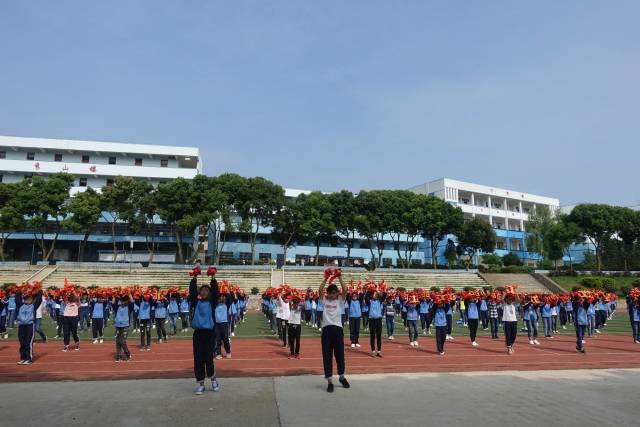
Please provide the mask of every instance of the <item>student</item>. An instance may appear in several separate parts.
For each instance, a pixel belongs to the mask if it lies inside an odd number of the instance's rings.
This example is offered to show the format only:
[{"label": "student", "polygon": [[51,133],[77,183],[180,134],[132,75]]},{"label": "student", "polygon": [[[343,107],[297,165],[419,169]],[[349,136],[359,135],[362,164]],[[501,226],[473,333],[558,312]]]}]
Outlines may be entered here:
[{"label": "student", "polygon": [[180,313],[181,325],[181,332],[187,332],[189,327],[189,316],[190,310],[189,299],[184,296],[180,300],[179,309]]},{"label": "student", "polygon": [[85,291],[80,297],[79,302],[79,330],[81,332],[90,327],[89,299],[88,295]]},{"label": "student", "polygon": [[[40,337],[42,341],[42,343],[46,343],[47,342],[47,338],[42,327],[42,312],[45,305],[46,304],[40,303],[42,304],[39,304],[35,311],[35,331]],[[41,297],[44,298],[44,295]]]},{"label": "student", "polygon": [[581,353],[585,354],[586,353],[584,345],[585,343],[584,338],[587,326],[588,326],[587,311],[589,306],[589,302],[584,298],[576,297],[572,303],[573,309],[573,314],[574,322],[576,333],[576,350]]},{"label": "student", "polygon": [[483,296],[480,300],[480,318],[483,330],[487,330],[489,326],[489,319],[487,298]]},{"label": "student", "polygon": [[149,292],[146,292],[138,302],[137,306],[138,316],[140,324],[140,351],[150,351],[151,343],[151,307],[156,304]]},{"label": "student", "polygon": [[455,301],[454,304],[448,304],[447,307],[446,317],[447,323],[447,331],[446,340],[454,340],[454,337],[452,336],[453,314],[453,308],[455,305]]},{"label": "student", "polygon": [[224,346],[226,358],[231,359],[230,329],[229,322],[229,309],[233,301],[233,293],[219,294],[219,296],[214,311],[216,342],[215,358],[219,360],[222,359],[222,347]]},{"label": "student", "polygon": [[563,330],[566,330],[566,326],[568,319],[567,314],[567,310],[566,305],[563,301],[559,301],[558,303],[558,307],[560,324]]},{"label": "student", "polygon": [[197,395],[202,395],[205,391],[205,387],[204,382],[206,377],[210,378],[212,390],[215,392],[219,391],[220,385],[215,374],[213,355],[216,342],[215,337],[214,308],[217,304],[219,295],[219,290],[217,281],[215,278],[215,268],[209,268],[208,273],[211,277],[211,281],[210,285],[203,285],[198,290],[197,281],[198,269],[191,273],[192,277],[189,287],[189,302],[193,310],[191,316],[191,326],[193,329],[193,335],[192,339],[193,345],[194,370],[197,386],[194,392]]},{"label": "student", "polygon": [[465,312],[465,316],[469,330],[469,334],[471,341],[471,345],[477,348],[478,344],[476,341],[477,331],[479,323],[480,312],[479,308],[480,304],[476,296],[468,299],[464,300]]},{"label": "student", "polygon": [[79,351],[78,320],[79,306],[77,297],[74,293],[70,293],[66,296],[63,314],[63,336],[64,346],[63,351],[65,352],[69,351],[70,335],[72,335],[75,343],[75,351]]},{"label": "student", "polygon": [[[363,327],[365,332],[368,332],[369,328],[369,309],[367,305],[366,304],[362,304],[363,300],[361,299],[361,307],[362,315]],[[362,298],[362,294],[359,296]]]},{"label": "student", "polygon": [[369,292],[365,295],[365,306],[367,307],[370,331],[370,344],[372,355],[372,357],[382,357],[381,349],[382,345],[382,341],[381,337],[382,333],[382,323],[384,295],[377,291]]},{"label": "student", "polygon": [[[300,302],[298,298],[293,298],[290,303],[289,318],[287,319],[288,327],[288,336],[290,353],[287,359],[300,359],[300,349],[301,327],[301,321],[303,310],[306,303]],[[306,307],[304,316],[306,316]]]},{"label": "student", "polygon": [[552,332],[553,328],[552,321],[552,314],[551,305],[548,301],[544,301],[541,305],[540,309],[544,327],[544,334],[545,338],[549,339],[553,338]]},{"label": "student", "polygon": [[559,301],[555,301],[557,302],[551,304],[552,329],[553,334],[558,334],[558,319],[559,305]]},{"label": "student", "polygon": [[20,345],[19,349],[20,357],[19,365],[28,365],[33,363],[33,344],[35,332],[35,312],[41,306],[43,295],[41,288],[34,297],[30,292],[24,295],[20,292],[14,295],[16,306],[16,320],[18,327],[18,336]]},{"label": "student", "polygon": [[13,329],[15,325],[15,320],[17,312],[16,311],[16,295],[15,291],[10,291],[9,296],[7,302],[7,312],[8,310],[7,319],[8,329]]},{"label": "student", "polygon": [[426,298],[420,298],[419,309],[420,325],[423,335],[427,335],[428,331],[427,322],[428,315],[430,308],[430,304]]},{"label": "student", "polygon": [[307,296],[304,301],[305,311],[304,309],[305,322],[307,326],[311,326],[312,308],[312,300],[310,296]]},{"label": "student", "polygon": [[311,326],[313,327],[317,327],[317,304],[315,298],[310,298],[311,304]]},{"label": "student", "polygon": [[640,300],[638,299],[634,300],[630,298],[628,300],[628,305],[630,306],[632,325],[632,331],[634,343],[640,344]]},{"label": "student", "polygon": [[112,302],[113,309],[115,314],[114,319],[114,324],[116,331],[115,343],[116,345],[116,353],[115,362],[128,361],[131,359],[131,353],[127,344],[127,340],[130,318],[130,314],[133,310],[132,298],[130,294],[119,298],[113,297]]},{"label": "student", "polygon": [[502,320],[504,325],[505,343],[507,349],[507,353],[511,356],[514,352],[514,346],[517,334],[517,319],[516,315],[518,302],[516,295],[512,293],[507,293],[504,298],[503,307],[503,315]]},{"label": "student", "polygon": [[396,311],[395,304],[393,298],[389,296],[386,302],[384,307],[387,333],[388,340],[394,340],[394,332]]},{"label": "student", "polygon": [[287,347],[288,320],[290,317],[290,308],[289,304],[288,295],[285,295],[283,299],[281,295],[278,295],[276,303],[278,307],[278,311],[277,316],[279,316],[280,333],[280,337],[282,341],[282,346],[283,348]]},{"label": "student", "polygon": [[160,344],[167,341],[167,334],[165,326],[165,322],[167,317],[167,310],[168,302],[165,296],[160,296],[159,300],[155,303],[155,323],[158,342]]},{"label": "student", "polygon": [[177,320],[179,313],[179,309],[178,302],[176,294],[173,293],[169,295],[169,300],[167,308],[169,323],[169,336],[175,336],[177,332]]},{"label": "student", "polygon": [[324,311],[324,303],[322,297],[317,297],[316,302],[316,320],[317,326],[319,331],[322,331]]},{"label": "student", "polygon": [[431,310],[431,315],[436,331],[436,347],[440,356],[445,356],[444,347],[448,334],[448,329],[447,312],[452,306],[439,298],[434,301]]},{"label": "student", "polygon": [[595,331],[598,335],[601,333],[600,329],[605,326],[606,326],[606,322],[608,317],[607,312],[607,304],[602,296],[597,301],[595,305],[596,311],[596,327]]},{"label": "student", "polygon": [[269,320],[271,329],[274,335],[278,334],[278,324],[277,317],[278,307],[276,303],[275,298],[272,297],[268,299]]},{"label": "student", "polygon": [[6,330],[8,312],[7,307],[7,300],[4,291],[0,290],[0,338],[4,339],[8,339],[7,328]]},{"label": "student", "polygon": [[352,348],[360,348],[359,340],[360,326],[360,322],[362,314],[360,297],[355,291],[352,295],[347,295],[348,312],[349,322],[350,339]]},{"label": "student", "polygon": [[539,345],[539,341],[537,339],[538,335],[537,324],[537,318],[536,305],[532,303],[529,297],[526,297],[522,306],[523,316],[530,345]]},{"label": "student", "polygon": [[408,329],[409,336],[410,346],[417,347],[419,346],[417,339],[418,339],[418,332],[417,325],[418,317],[417,302],[418,302],[417,298],[413,299],[410,296],[409,301],[405,302],[406,313],[406,317]]},{"label": "student", "polygon": [[103,343],[104,328],[104,324],[106,295],[101,295],[99,298],[97,297],[92,298],[90,305],[91,321],[93,344]]},{"label": "student", "polygon": [[596,323],[597,323],[596,318],[596,314],[595,303],[593,302],[589,302],[587,310],[587,333],[590,338],[594,337],[595,335]]},{"label": "student", "polygon": [[[333,358],[335,358],[340,382],[344,388],[349,388],[350,385],[345,377],[344,336],[341,314],[342,314],[348,289],[344,283],[341,276],[341,270],[329,269],[325,271],[324,278],[319,288],[318,293],[324,308],[323,313],[321,343],[325,378],[327,381],[327,392],[331,393],[335,390],[332,379],[333,375]],[[339,280],[342,290],[341,294],[336,284],[330,284],[326,289],[326,296],[325,293],[325,287],[330,276]]]},{"label": "student", "polygon": [[498,332],[498,305],[494,297],[490,297],[487,304],[488,310],[489,321],[492,339],[499,339]]}]

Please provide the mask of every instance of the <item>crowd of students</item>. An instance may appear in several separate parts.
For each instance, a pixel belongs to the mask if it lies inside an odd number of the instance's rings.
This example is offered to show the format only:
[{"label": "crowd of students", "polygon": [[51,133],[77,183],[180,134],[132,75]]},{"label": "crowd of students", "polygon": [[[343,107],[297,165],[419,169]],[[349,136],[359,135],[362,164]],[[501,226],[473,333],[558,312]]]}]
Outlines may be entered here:
[{"label": "crowd of students", "polygon": [[[286,285],[266,290],[262,296],[262,311],[284,347],[289,347],[289,359],[300,359],[302,325],[320,329],[324,371],[329,393],[333,391],[333,360],[335,360],[340,383],[346,388],[351,387],[345,377],[344,327],[348,325],[350,348],[360,348],[360,331],[368,332],[371,357],[382,357],[382,336],[384,323],[388,340],[394,340],[395,326],[398,317],[407,333],[410,347],[419,347],[419,336],[435,334],[435,345],[438,353],[444,357],[446,341],[454,340],[452,333],[455,312],[459,315],[458,323],[468,328],[470,346],[478,347],[477,334],[479,328],[490,331],[491,339],[498,339],[502,329],[507,353],[513,354],[520,320],[531,346],[539,345],[538,326],[541,322],[544,338],[551,340],[558,331],[572,324],[575,330],[577,352],[585,353],[585,338],[598,335],[617,310],[617,298],[614,294],[585,290],[563,294],[518,294],[515,285],[493,291],[475,290],[456,292],[451,289],[426,291],[419,289],[407,292],[372,282],[345,285],[340,269],[326,269],[320,289],[302,291]],[[182,332],[193,329],[194,374],[197,382],[196,394],[205,393],[205,378],[210,378],[212,390],[218,391],[220,386],[215,374],[214,359],[231,358],[231,341],[237,324],[244,321],[249,298],[242,291],[225,282],[219,285],[215,277],[217,270],[211,266],[207,271],[211,283],[198,286],[197,281],[202,272],[199,265],[193,269],[188,289],[171,288],[165,291],[154,288],[85,289],[66,282],[64,289],[49,289],[45,292],[39,284],[16,286],[0,291],[0,338],[8,338],[7,328],[16,328],[19,341],[20,366],[33,363],[33,343],[37,333],[44,343],[48,340],[42,328],[42,314],[47,313],[56,325],[56,338],[63,338],[63,351],[80,350],[79,330],[91,329],[92,344],[103,344],[105,328],[111,321],[115,329],[115,362],[128,361],[131,357],[128,341],[129,330],[140,334],[140,351],[150,351],[152,330],[156,331],[157,343],[161,344],[178,332],[178,321]],[[640,345],[640,288],[633,288],[627,297],[627,306],[634,342]]]}]

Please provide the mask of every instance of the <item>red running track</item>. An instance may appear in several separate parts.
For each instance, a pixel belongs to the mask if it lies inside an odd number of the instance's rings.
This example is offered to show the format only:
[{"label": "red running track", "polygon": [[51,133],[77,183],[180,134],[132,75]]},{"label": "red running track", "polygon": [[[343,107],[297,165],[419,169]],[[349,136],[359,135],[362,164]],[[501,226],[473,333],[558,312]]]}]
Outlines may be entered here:
[{"label": "red running track", "polygon": [[[519,336],[513,356],[506,353],[503,340],[480,339],[478,348],[472,348],[467,337],[456,337],[455,341],[446,343],[444,357],[436,354],[434,337],[420,338],[420,348],[413,348],[405,341],[383,341],[383,358],[372,358],[368,350],[368,336],[362,338],[363,346],[359,349],[347,348],[347,374],[381,373],[451,372],[474,371],[583,369],[604,368],[640,368],[640,345],[633,343],[629,337],[620,335],[602,335],[595,339],[589,339],[586,344],[587,354],[575,352],[575,339],[568,337],[557,337],[552,340],[543,340],[540,346],[530,346],[525,337]],[[155,344],[150,352],[139,352],[134,340],[130,340],[133,357],[132,362],[114,363],[115,344],[111,341],[95,345],[85,341],[81,343],[81,350],[63,353],[60,341],[35,345],[35,363],[28,366],[17,366],[18,342],[0,342],[0,382],[76,380],[171,378],[190,378],[193,374],[191,340],[175,340],[161,345]],[[290,375],[322,374],[322,363],[319,338],[302,338],[301,360],[288,360],[286,351],[275,338],[265,339],[235,339],[232,343],[233,358],[215,361],[219,376],[227,377],[280,376]]]}]

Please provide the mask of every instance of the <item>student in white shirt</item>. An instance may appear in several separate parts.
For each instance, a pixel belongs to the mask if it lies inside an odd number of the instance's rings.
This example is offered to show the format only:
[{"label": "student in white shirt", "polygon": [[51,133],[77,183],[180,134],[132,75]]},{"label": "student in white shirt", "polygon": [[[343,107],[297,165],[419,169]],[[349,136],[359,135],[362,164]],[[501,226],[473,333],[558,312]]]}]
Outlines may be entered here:
[{"label": "student in white shirt", "polygon": [[279,336],[282,340],[282,347],[287,347],[287,337],[288,323],[291,312],[289,305],[288,295],[284,295],[284,300],[280,294],[277,300],[277,309],[278,309],[276,317],[277,323],[278,321]]},{"label": "student in white shirt", "polygon": [[503,314],[502,318],[504,326],[505,342],[508,354],[513,355],[514,351],[513,347],[516,339],[517,331],[517,319],[516,315],[518,302],[515,295],[508,293],[504,296],[503,309]]},{"label": "student in white shirt", "polygon": [[[333,373],[333,358],[335,357],[340,382],[344,388],[349,388],[350,385],[344,376],[345,370],[344,345],[344,336],[342,320],[342,314],[344,310],[345,299],[348,289],[341,277],[341,270],[337,269],[328,269],[325,273],[325,277],[320,286],[318,292],[324,307],[322,321],[322,334],[321,338],[323,362],[325,377],[327,381],[327,392],[334,392],[334,386],[332,381]],[[341,294],[336,284],[331,284],[325,289],[328,279],[332,276],[338,279],[342,289]]]},{"label": "student in white shirt", "polygon": [[290,305],[290,315],[288,321],[288,329],[290,353],[288,359],[299,359],[300,355],[301,320],[302,314],[305,303],[296,298],[292,298]]}]

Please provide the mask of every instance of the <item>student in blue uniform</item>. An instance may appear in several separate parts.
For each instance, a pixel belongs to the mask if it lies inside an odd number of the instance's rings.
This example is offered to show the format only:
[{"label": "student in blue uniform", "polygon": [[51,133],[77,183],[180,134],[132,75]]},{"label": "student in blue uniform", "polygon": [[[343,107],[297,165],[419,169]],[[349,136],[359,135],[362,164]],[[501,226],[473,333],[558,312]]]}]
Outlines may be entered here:
[{"label": "student in blue uniform", "polygon": [[322,298],[318,297],[316,303],[316,323],[319,331],[322,331],[323,321],[324,302]]},{"label": "student in blue uniform", "polygon": [[539,341],[537,339],[538,335],[537,324],[537,318],[536,305],[532,303],[530,299],[526,297],[522,306],[523,316],[525,323],[529,341],[529,345],[539,345]]},{"label": "student in blue uniform", "polygon": [[33,361],[33,344],[35,332],[35,319],[36,311],[42,302],[43,290],[39,290],[35,296],[28,294],[24,296],[19,292],[14,295],[15,309],[16,313],[15,317],[18,327],[18,336],[20,345],[19,349],[20,357],[19,365],[30,365]]},{"label": "student in blue uniform", "polygon": [[586,329],[588,325],[587,311],[589,306],[589,301],[583,298],[575,298],[572,305],[574,310],[573,315],[576,333],[576,350],[581,353],[585,353],[584,340]]},{"label": "student in blue uniform", "polygon": [[553,333],[552,313],[551,304],[547,301],[542,303],[540,308],[541,312],[541,316],[543,320],[544,334],[545,338],[549,339],[553,339],[552,331]]},{"label": "student in blue uniform", "polygon": [[484,297],[480,299],[480,318],[483,330],[487,330],[489,326],[489,322],[488,307],[487,299],[488,298]]},{"label": "student in blue uniform", "polygon": [[[364,331],[367,332],[369,329],[369,309],[367,305],[365,304],[361,304],[362,318]],[[361,298],[361,302],[364,302],[363,298],[362,300]]]},{"label": "student in blue uniform", "polygon": [[452,306],[444,301],[435,300],[431,308],[431,315],[436,331],[436,347],[439,355],[444,356],[444,347],[448,334],[448,329],[447,312]]},{"label": "student in blue uniform", "polygon": [[396,313],[395,304],[393,298],[388,297],[384,305],[387,336],[389,340],[394,340],[395,319]]},{"label": "student in blue uniform", "polygon": [[426,297],[420,299],[419,309],[420,325],[423,335],[427,335],[427,322],[428,314],[430,309],[430,305]]},{"label": "student in blue uniform", "polygon": [[151,343],[151,308],[155,303],[154,299],[146,292],[139,300],[137,306],[138,316],[140,324],[140,351],[150,351]]},{"label": "student in blue uniform", "polygon": [[354,292],[353,294],[347,295],[347,299],[348,309],[347,309],[349,320],[350,340],[352,348],[360,347],[359,341],[360,327],[360,321],[362,316],[361,299],[360,295]]},{"label": "student in blue uniform", "polygon": [[190,310],[189,299],[186,297],[182,297],[180,300],[179,307],[181,323],[181,328],[182,332],[187,332],[189,327],[189,316]]},{"label": "student in blue uniform", "polygon": [[167,341],[167,334],[165,325],[167,314],[168,301],[165,297],[161,297],[155,304],[155,323],[158,342],[160,344]]},{"label": "student in blue uniform", "polygon": [[220,386],[215,374],[213,355],[216,342],[215,337],[214,307],[217,305],[219,294],[218,284],[214,272],[211,275],[211,281],[210,285],[203,285],[198,290],[197,283],[197,275],[194,275],[189,286],[189,301],[192,309],[191,326],[193,329],[193,346],[194,370],[197,386],[195,390],[196,395],[204,394],[205,388],[204,382],[206,378],[210,378],[212,391],[219,391]]},{"label": "student in blue uniform", "polygon": [[103,343],[104,327],[104,321],[106,305],[106,299],[102,295],[99,297],[93,297],[90,303],[91,327],[92,331],[93,344]]},{"label": "student in blue uniform", "polygon": [[178,302],[176,293],[169,296],[169,300],[167,310],[168,314],[169,326],[169,336],[175,336],[177,332],[177,320],[179,313],[179,309]]},{"label": "student in blue uniform", "polygon": [[407,302],[404,304],[406,311],[406,320],[408,329],[410,345],[413,347],[419,347],[418,338],[418,325],[417,327],[418,316],[417,301],[413,302]]},{"label": "student in blue uniform", "polygon": [[381,349],[382,345],[382,341],[381,337],[382,333],[382,320],[384,305],[385,295],[377,291],[366,293],[364,301],[369,313],[370,343],[371,351],[373,357],[382,357]]},{"label": "student in blue uniform", "polygon": [[640,299],[633,300],[629,298],[628,303],[630,310],[630,318],[632,326],[632,331],[634,343],[640,344]]},{"label": "student in blue uniform", "polygon": [[226,358],[231,358],[230,328],[229,323],[230,308],[234,300],[233,293],[230,292],[225,295],[219,294],[214,310],[216,345],[215,347],[216,359],[222,359],[222,349],[223,345],[226,354]]},{"label": "student in blue uniform", "polygon": [[8,337],[6,326],[7,322],[7,316],[8,312],[7,307],[7,300],[3,294],[0,298],[0,338],[7,339]]},{"label": "student in blue uniform", "polygon": [[471,343],[472,346],[477,347],[478,343],[476,341],[477,332],[479,323],[480,311],[480,303],[477,297],[473,297],[465,300],[465,317],[467,321]]},{"label": "student in blue uniform", "polygon": [[113,297],[112,304],[115,315],[114,316],[114,324],[116,331],[115,343],[116,349],[115,362],[128,361],[131,359],[131,353],[128,347],[127,342],[128,333],[130,321],[130,314],[133,310],[133,304],[131,294],[119,298]]},{"label": "student in blue uniform", "polygon": [[9,329],[13,329],[15,325],[15,320],[17,312],[16,296],[16,292],[10,292],[7,303],[7,323]]}]

